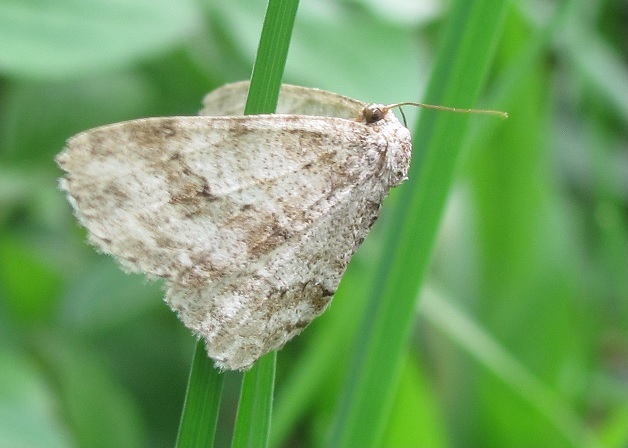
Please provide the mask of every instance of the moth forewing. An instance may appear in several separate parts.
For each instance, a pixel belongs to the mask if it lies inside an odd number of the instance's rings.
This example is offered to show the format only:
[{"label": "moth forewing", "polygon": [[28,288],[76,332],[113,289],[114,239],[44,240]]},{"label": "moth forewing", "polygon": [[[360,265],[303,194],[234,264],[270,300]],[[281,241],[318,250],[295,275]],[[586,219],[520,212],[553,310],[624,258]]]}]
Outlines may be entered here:
[{"label": "moth forewing", "polygon": [[[217,116],[146,118],[96,128],[73,137],[56,161],[67,174],[61,182],[81,224],[88,229],[90,241],[103,252],[115,256],[126,269],[166,279],[166,299],[187,327],[205,339],[208,353],[222,369],[247,369],[263,354],[280,347],[298,333],[326,308],[353,253],[367,234],[389,189],[406,179],[411,150],[409,133],[390,112],[371,125],[354,120],[365,104],[322,90],[283,86],[279,104],[292,115]],[[246,89],[240,84],[223,88],[205,97],[215,99],[216,107],[206,106],[203,113],[229,113],[229,104],[242,104]],[[322,115],[294,114],[301,110]],[[339,117],[323,116],[335,112]]]}]

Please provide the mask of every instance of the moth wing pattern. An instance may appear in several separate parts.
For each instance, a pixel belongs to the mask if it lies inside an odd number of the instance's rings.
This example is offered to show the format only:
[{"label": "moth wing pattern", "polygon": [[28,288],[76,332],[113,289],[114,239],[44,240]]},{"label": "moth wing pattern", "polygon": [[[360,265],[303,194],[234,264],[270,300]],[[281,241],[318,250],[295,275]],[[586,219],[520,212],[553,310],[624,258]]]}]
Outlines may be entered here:
[{"label": "moth wing pattern", "polygon": [[343,187],[335,186],[316,206],[325,210],[310,225],[294,235],[270,253],[224,281],[214,283],[208,288],[192,288],[169,285],[167,300],[178,313],[187,326],[205,338],[208,353],[222,369],[246,369],[262,355],[285,344],[325,310],[332,298],[351,257],[357,249],[377,217],[384,192],[378,178],[370,177],[358,182],[352,182]]},{"label": "moth wing pattern", "polygon": [[[90,242],[105,253],[114,255],[126,269],[166,279],[166,301],[177,311],[184,324],[206,340],[208,352],[221,368],[246,369],[262,355],[283,345],[324,310],[334,293],[348,262],[376,218],[380,204],[389,188],[405,180],[410,156],[410,133],[391,115],[371,126],[354,120],[364,104],[326,91],[320,109],[342,109],[345,118],[299,115],[211,116],[154,118],[134,120],[92,129],[70,139],[57,161],[66,174],[61,183],[81,224],[88,229]],[[294,108],[297,102],[314,103],[319,91],[289,86],[282,90],[284,107]],[[225,105],[244,88],[238,85],[234,92],[223,92]],[[229,113],[220,108],[202,113]],[[318,106],[304,106],[309,113]]]}]

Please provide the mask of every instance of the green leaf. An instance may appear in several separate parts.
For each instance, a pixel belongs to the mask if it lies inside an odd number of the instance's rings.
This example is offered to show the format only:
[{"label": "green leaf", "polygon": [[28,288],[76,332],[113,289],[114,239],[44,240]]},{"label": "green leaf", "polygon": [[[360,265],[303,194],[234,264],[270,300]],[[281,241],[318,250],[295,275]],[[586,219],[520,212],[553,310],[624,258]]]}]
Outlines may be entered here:
[{"label": "green leaf", "polygon": [[[298,0],[270,0],[260,40],[259,48],[253,72],[245,110],[245,114],[273,113],[276,106],[298,4]],[[237,447],[259,447],[267,445],[269,436],[275,374],[276,354],[273,352],[260,359],[254,367],[244,375],[232,446]],[[193,389],[189,386],[178,440],[182,441],[202,440],[205,444],[182,444],[177,446],[213,446],[213,434],[215,430],[215,413],[219,406],[220,397],[218,395],[195,397],[190,395],[198,394],[199,385]],[[199,428],[199,423],[204,422],[203,416],[189,409],[189,404],[207,399],[213,402],[205,407],[212,410],[211,430]],[[198,377],[201,382],[202,374],[194,375],[194,371],[208,371],[210,366],[201,366],[207,362],[203,349],[197,346],[197,355],[194,359],[192,370],[191,379]],[[204,432],[203,436],[195,437],[194,431]]]},{"label": "green leaf", "polygon": [[[270,0],[266,14],[246,105],[245,114],[271,113],[275,111],[296,14],[298,7],[298,0]],[[268,445],[274,388],[276,353],[272,352],[261,358],[253,368],[244,375],[233,440],[232,447],[264,447]]]},{"label": "green leaf", "polygon": [[276,108],[284,70],[286,62],[295,18],[298,7],[298,0],[270,0],[268,6],[262,31],[259,46],[251,79],[251,84],[244,114],[254,114],[273,113]]},{"label": "green leaf", "polygon": [[0,5],[0,70],[14,76],[45,79],[60,79],[115,69],[131,63],[139,58],[148,58],[173,48],[194,30],[200,28],[200,14],[194,2],[183,0],[175,2],[167,0],[42,0],[38,1],[4,0]]},{"label": "green leaf", "polygon": [[202,448],[214,446],[214,440],[220,406],[224,375],[213,366],[213,362],[207,356],[203,340],[199,340],[196,345],[186,393],[186,397],[181,418],[176,446],[178,448]]},{"label": "green leaf", "polygon": [[[333,424],[329,447],[373,447],[379,444],[400,376],[410,328],[413,321],[416,298],[427,266],[438,226],[453,179],[469,117],[464,114],[424,111],[415,133],[413,160],[408,182],[403,186],[399,203],[388,235],[386,253],[381,258],[375,287],[369,298],[369,306],[356,342],[344,389]],[[486,0],[471,2],[461,0],[455,2],[432,75],[425,103],[470,107],[474,105],[488,68],[508,2]]]},{"label": "green leaf", "polygon": [[271,352],[258,360],[251,370],[245,373],[243,380],[232,444],[232,448],[243,448],[266,447],[268,443],[272,411],[276,358],[276,352]]},{"label": "green leaf", "polygon": [[63,337],[46,334],[37,341],[38,356],[48,371],[49,379],[57,388],[66,424],[71,431],[77,446],[101,447],[124,446],[130,448],[144,446],[147,441],[143,423],[135,403],[128,393],[117,383],[115,377],[105,368],[106,362],[99,356],[84,349],[81,345]]},{"label": "green leaf", "polygon": [[0,350],[0,407],[0,446],[9,447],[37,447],[62,448],[71,446],[71,437],[55,406],[55,398],[51,386],[38,366],[22,354],[12,352],[5,347]]},{"label": "green leaf", "polygon": [[[438,411],[434,392],[426,380],[425,375],[417,365],[417,361],[409,357],[408,361],[405,366],[392,408],[390,418],[381,445],[389,448],[424,447],[435,448],[453,446],[447,441],[443,416]],[[409,422],[416,422],[416,424],[409,424]]]},{"label": "green leaf", "polygon": [[[297,31],[292,38],[284,78],[289,82],[326,89],[365,101],[388,102],[407,100],[419,100],[416,95],[419,88],[425,84],[423,67],[431,62],[422,41],[416,41],[426,37],[417,35],[415,26],[410,24],[404,26],[397,22],[392,23],[377,11],[369,11],[368,5],[349,2],[304,3],[295,22]],[[263,12],[264,3],[257,0],[241,0],[237,2],[213,2],[208,5],[210,18],[216,27],[227,31],[238,30],[227,34],[233,48],[228,51],[228,61],[219,51],[212,55],[212,66],[217,63],[233,66],[234,52],[243,60],[249,60],[254,57],[259,37],[259,17]],[[380,8],[389,11],[391,5],[386,4]],[[333,60],[333,69],[320,69],[329,66]]]}]

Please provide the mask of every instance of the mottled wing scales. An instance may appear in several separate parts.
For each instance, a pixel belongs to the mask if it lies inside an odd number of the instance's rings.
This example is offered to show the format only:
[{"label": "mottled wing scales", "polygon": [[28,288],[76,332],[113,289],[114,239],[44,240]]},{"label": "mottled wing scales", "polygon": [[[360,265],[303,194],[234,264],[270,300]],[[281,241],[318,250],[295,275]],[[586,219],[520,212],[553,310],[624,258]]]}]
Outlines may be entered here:
[{"label": "mottled wing scales", "polygon": [[274,116],[259,116],[255,118],[181,117],[137,120],[99,128],[80,134],[69,141],[67,148],[56,160],[68,174],[61,184],[72,199],[80,221],[90,232],[90,240],[104,252],[116,255],[128,270],[141,271],[186,285],[202,284],[239,271],[274,249],[293,234],[301,231],[328,211],[324,198],[367,174],[343,136],[329,121],[285,116],[280,124]]},{"label": "mottled wing scales", "polygon": [[356,188],[334,196],[328,212],[303,233],[296,234],[257,264],[223,281],[212,284],[210,288],[182,288],[176,285],[169,285],[167,300],[186,324],[205,339],[208,352],[221,368],[234,369],[247,369],[261,356],[271,350],[280,348],[323,312],[331,300],[349,261],[377,217],[383,191],[376,181],[370,179]]},{"label": "mottled wing scales", "polygon": [[[354,121],[364,105],[358,101],[315,89],[284,86],[280,98],[280,110],[320,115],[260,115],[244,117],[173,117],[136,120],[93,129],[73,137],[56,161],[67,173],[61,182],[80,222],[89,230],[89,240],[103,252],[116,256],[125,268],[167,279],[167,301],[187,326],[206,340],[208,353],[221,368],[244,369],[265,353],[281,347],[326,308],[350,259],[377,217],[379,206],[389,189],[405,180],[411,153],[409,132],[390,114],[372,125]],[[236,113],[242,106],[247,85],[240,83],[219,89],[208,96],[203,114]]]}]

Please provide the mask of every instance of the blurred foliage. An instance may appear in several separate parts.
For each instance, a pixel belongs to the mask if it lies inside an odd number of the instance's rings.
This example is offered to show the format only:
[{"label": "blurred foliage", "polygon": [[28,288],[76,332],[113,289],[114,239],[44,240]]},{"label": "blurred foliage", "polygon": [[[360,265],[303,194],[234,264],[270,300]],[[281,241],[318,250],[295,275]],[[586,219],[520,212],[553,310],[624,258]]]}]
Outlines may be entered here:
[{"label": "blurred foliage", "polygon": [[[417,323],[385,437],[385,447],[458,446],[470,447],[583,446],[625,447],[628,443],[628,268],[628,40],[626,3],[619,0],[599,0],[591,2],[512,2],[481,107],[501,108],[511,113],[509,121],[475,119],[417,312]],[[249,77],[263,19],[264,1],[215,2],[123,0],[3,0],[0,4],[0,447],[173,446],[195,340],[161,301],[160,285],[123,273],[112,260],[90,249],[55,181],[60,174],[52,159],[71,134],[98,125],[137,117],[196,114],[203,94],[224,83]],[[387,102],[421,99],[449,5],[438,2],[317,1],[300,4],[284,81],[323,88],[367,101]],[[347,353],[363,304],[350,299],[372,273],[372,256],[381,250],[380,228],[386,225],[386,213],[351,265],[341,286],[341,296],[325,315],[279,353],[273,443],[279,446],[323,446],[348,357]],[[218,446],[228,443],[239,387],[237,374],[226,378]],[[333,357],[333,371],[317,368],[325,357]]]}]

